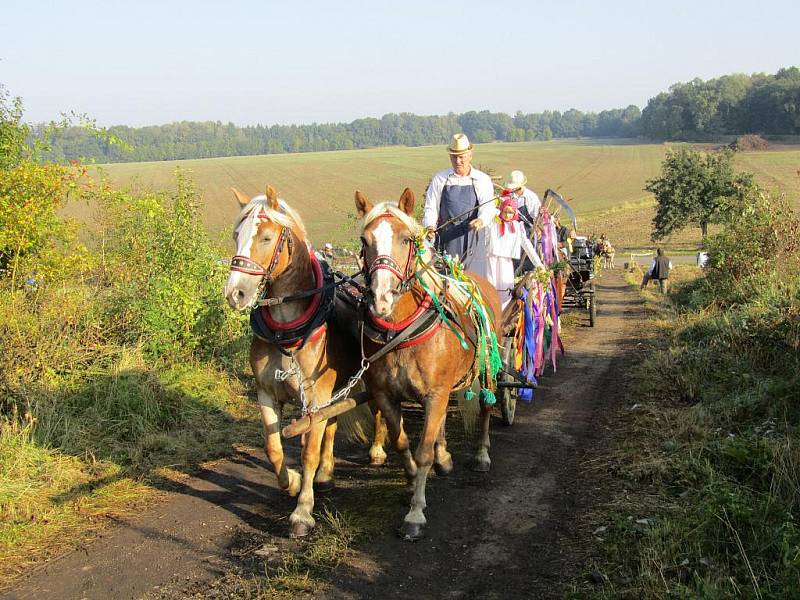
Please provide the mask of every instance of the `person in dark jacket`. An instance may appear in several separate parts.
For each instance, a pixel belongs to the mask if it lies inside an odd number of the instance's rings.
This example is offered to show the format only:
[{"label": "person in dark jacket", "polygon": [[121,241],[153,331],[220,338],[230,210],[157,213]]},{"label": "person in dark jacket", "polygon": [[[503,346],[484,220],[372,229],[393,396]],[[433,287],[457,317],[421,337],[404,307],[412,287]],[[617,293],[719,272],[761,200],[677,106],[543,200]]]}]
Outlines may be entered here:
[{"label": "person in dark jacket", "polygon": [[664,254],[662,248],[657,248],[657,254],[648,270],[644,276],[640,287],[641,291],[645,288],[651,279],[657,280],[659,285],[659,290],[662,294],[666,294],[668,290],[668,283],[669,273],[673,267],[671,260]]}]

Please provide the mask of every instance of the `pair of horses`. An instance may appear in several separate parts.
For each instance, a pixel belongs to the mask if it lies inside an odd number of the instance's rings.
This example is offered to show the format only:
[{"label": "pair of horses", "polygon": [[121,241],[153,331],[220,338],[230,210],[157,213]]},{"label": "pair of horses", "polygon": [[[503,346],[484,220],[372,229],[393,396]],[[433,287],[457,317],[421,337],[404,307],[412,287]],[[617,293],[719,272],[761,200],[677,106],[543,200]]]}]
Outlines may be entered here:
[{"label": "pair of horses", "polygon": [[[375,420],[375,435],[370,451],[371,464],[382,464],[386,457],[381,417],[385,418],[391,442],[401,458],[412,500],[399,532],[405,540],[420,539],[425,526],[426,482],[431,468],[444,475],[454,468],[445,437],[445,420],[450,393],[473,382],[476,348],[463,344],[455,330],[436,318],[417,335],[383,353],[381,341],[364,335],[364,325],[395,335],[431,313],[431,293],[448,304],[452,323],[460,323],[464,337],[470,337],[468,315],[473,298],[453,292],[430,265],[433,258],[431,248],[417,243],[423,230],[413,217],[415,199],[412,191],[406,188],[398,203],[372,204],[360,191],[355,193],[355,206],[363,222],[361,236],[365,278],[369,286],[367,312],[359,323],[350,305],[337,294],[329,294],[333,286],[325,275],[325,270],[308,243],[300,216],[268,186],[266,194],[250,199],[233,190],[242,207],[234,231],[236,249],[224,294],[230,306],[241,311],[255,306],[262,297],[286,299],[273,305],[255,307],[250,319],[255,333],[250,350],[250,361],[255,378],[267,454],[281,488],[299,499],[290,517],[291,537],[305,536],[313,527],[314,488],[333,488],[335,420],[315,422],[303,439],[302,474],[286,466],[280,435],[280,422],[283,405],[292,400],[313,411],[325,403],[361,369]],[[401,402],[409,400],[420,402],[426,411],[419,443],[413,455],[403,424]],[[475,470],[489,471],[489,425],[491,406],[481,397],[480,433]],[[474,277],[475,284],[488,306],[494,324],[499,323],[500,305],[496,291],[485,279]],[[368,365],[363,356],[373,358]]]},{"label": "pair of horses", "polygon": [[615,249],[614,248],[608,239],[602,239],[596,243],[595,252],[601,259],[601,268],[614,268]]}]

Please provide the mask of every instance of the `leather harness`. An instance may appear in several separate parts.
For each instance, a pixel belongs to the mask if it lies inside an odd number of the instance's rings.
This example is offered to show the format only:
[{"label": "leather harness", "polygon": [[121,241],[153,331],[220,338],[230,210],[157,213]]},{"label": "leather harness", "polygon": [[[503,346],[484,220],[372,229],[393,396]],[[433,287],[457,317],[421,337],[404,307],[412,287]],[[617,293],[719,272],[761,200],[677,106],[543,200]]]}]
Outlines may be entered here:
[{"label": "leather harness", "polygon": [[269,306],[261,306],[251,312],[250,317],[250,324],[254,335],[264,341],[275,344],[283,354],[288,355],[292,351],[299,351],[307,342],[317,340],[327,330],[327,322],[335,304],[335,294],[334,275],[326,261],[320,261],[313,252],[309,251],[310,256],[315,275],[315,288],[321,290],[314,295],[311,303],[301,316],[292,321],[284,323],[274,320],[269,311]]}]

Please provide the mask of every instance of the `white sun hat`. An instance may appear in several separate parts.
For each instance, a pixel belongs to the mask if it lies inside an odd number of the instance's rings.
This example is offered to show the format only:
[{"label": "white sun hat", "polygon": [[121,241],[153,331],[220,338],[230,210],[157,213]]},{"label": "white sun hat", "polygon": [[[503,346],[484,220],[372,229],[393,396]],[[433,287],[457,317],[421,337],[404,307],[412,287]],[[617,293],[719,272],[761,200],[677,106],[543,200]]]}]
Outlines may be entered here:
[{"label": "white sun hat", "polygon": [[506,182],[503,187],[506,189],[515,190],[524,187],[527,182],[527,179],[522,171],[515,170],[510,173],[510,178]]},{"label": "white sun hat", "polygon": [[469,151],[473,148],[469,140],[466,135],[462,133],[458,133],[453,135],[450,146],[447,148],[450,155],[458,155],[463,154]]}]

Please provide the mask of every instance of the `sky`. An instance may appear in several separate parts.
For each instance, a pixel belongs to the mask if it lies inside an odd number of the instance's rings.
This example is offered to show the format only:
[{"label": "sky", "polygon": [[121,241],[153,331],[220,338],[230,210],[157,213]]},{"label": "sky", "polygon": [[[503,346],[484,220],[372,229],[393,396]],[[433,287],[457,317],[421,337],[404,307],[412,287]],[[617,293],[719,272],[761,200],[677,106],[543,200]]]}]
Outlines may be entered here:
[{"label": "sky", "polygon": [[592,111],[646,104],[648,99],[677,82],[732,73],[774,72],[781,67],[800,65],[800,1],[761,0],[632,2],[567,0],[422,1],[210,1],[144,0],[64,1],[31,0],[7,3],[0,12],[0,82],[12,96],[21,96],[28,122],[50,121],[69,111],[88,115],[102,126],[118,124],[141,126],[184,120],[208,120],[248,124],[348,122],[361,117],[407,112],[425,115],[482,110],[510,113],[574,109]]}]

